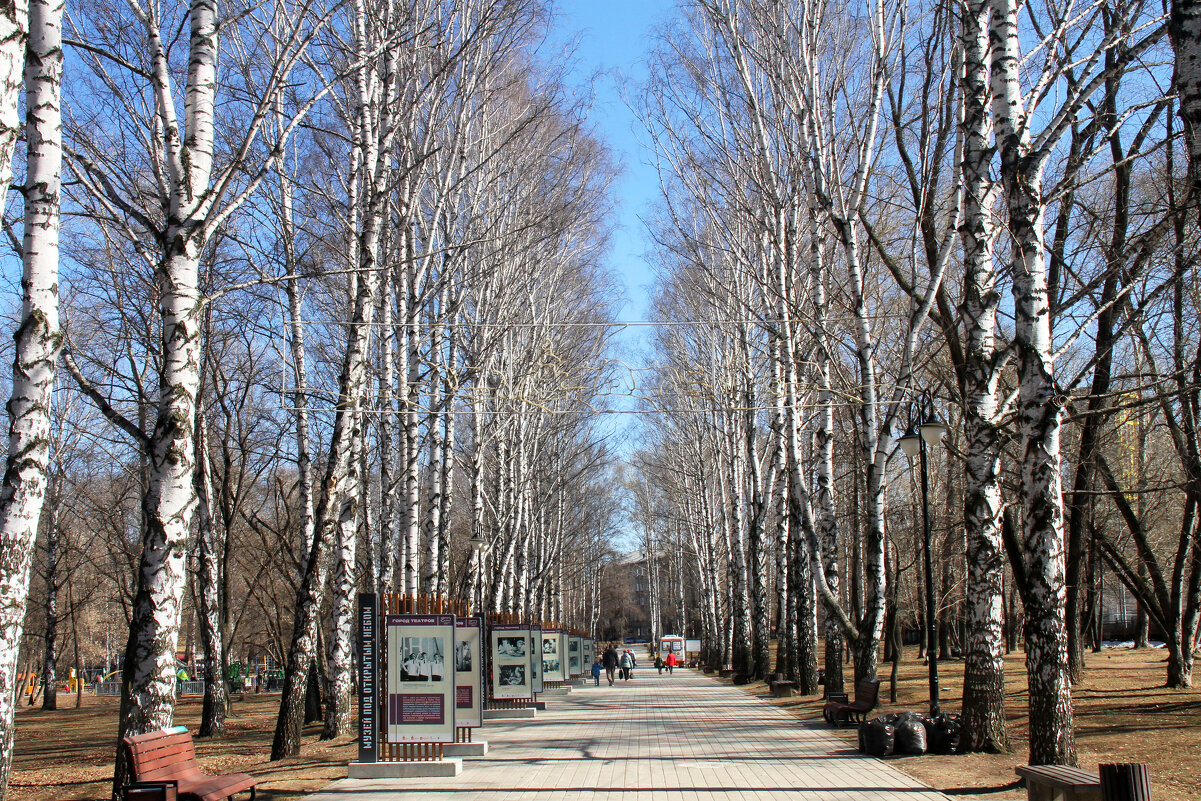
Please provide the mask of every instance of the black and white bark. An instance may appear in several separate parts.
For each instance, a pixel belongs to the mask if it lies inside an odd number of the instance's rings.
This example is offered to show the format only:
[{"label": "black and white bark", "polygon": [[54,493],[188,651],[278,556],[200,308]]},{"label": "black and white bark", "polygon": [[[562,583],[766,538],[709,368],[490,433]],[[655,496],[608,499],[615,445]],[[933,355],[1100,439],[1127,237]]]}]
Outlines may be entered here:
[{"label": "black and white bark", "polygon": [[9,425],[5,470],[0,488],[0,800],[7,795],[12,760],[17,686],[17,661],[23,634],[32,558],[48,486],[52,395],[61,340],[58,303],[59,215],[62,151],[61,83],[63,3],[59,0],[33,0],[28,7],[28,40],[21,5],[16,3],[0,11],[0,176],[7,191],[12,151],[16,139],[17,71],[24,62],[26,169],[20,321],[16,330],[11,395],[7,405]]}]

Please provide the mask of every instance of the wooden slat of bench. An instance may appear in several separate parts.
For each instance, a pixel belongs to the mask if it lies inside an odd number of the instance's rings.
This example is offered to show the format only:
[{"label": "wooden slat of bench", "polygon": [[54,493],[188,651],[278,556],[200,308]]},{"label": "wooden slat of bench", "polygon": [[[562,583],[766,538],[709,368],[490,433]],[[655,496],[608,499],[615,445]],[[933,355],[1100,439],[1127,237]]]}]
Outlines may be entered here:
[{"label": "wooden slat of bench", "polygon": [[255,786],[256,780],[248,774],[227,774],[216,776],[204,776],[195,781],[180,784],[180,795],[185,796],[195,796],[206,801],[210,801],[214,799],[225,799],[234,794],[248,790]]},{"label": "wooden slat of bench", "polygon": [[195,754],[194,748],[182,744],[169,748],[138,752],[132,752],[135,758],[140,764],[168,760],[185,760],[193,758]]},{"label": "wooden slat of bench", "polygon": [[1015,766],[1015,772],[1028,780],[1032,779],[1040,783],[1062,788],[1087,787],[1100,787],[1100,779],[1098,775],[1074,767],[1066,766],[1044,765],[1046,766]]}]

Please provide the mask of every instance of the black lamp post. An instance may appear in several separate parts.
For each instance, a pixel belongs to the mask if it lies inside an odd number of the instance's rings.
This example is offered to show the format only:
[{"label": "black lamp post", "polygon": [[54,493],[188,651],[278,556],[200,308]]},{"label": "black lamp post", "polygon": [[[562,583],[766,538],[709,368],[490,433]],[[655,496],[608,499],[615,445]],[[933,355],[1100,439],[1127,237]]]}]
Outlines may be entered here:
[{"label": "black lamp post", "polygon": [[940,714],[938,663],[937,658],[937,634],[936,611],[933,584],[932,556],[928,493],[928,471],[927,450],[940,442],[948,427],[936,416],[932,397],[928,391],[924,391],[919,401],[911,406],[909,427],[898,442],[913,468],[912,458],[919,457],[920,464],[924,534],[925,611],[927,627],[927,656],[929,671],[930,715]]},{"label": "black lamp post", "polygon": [[472,558],[472,576],[474,585],[472,596],[473,612],[484,613],[482,601],[483,594],[482,589],[483,557],[489,548],[489,541],[477,530],[468,541],[473,553]]}]

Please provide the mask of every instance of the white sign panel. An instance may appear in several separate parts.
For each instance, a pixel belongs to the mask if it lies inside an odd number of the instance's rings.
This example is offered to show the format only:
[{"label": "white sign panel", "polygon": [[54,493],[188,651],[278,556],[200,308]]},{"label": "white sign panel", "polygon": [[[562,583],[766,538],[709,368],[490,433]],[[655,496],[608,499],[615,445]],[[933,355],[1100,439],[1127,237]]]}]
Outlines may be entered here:
[{"label": "white sign panel", "polygon": [[396,743],[435,742],[453,742],[455,731],[454,689],[455,679],[451,659],[455,638],[454,616],[446,615],[393,615],[386,618],[388,658],[387,683],[387,740]]},{"label": "white sign panel", "polygon": [[531,654],[532,650],[529,625],[520,624],[494,624],[491,629],[492,653],[492,697],[498,699],[532,699],[531,680]]},{"label": "white sign panel", "polygon": [[456,727],[478,727],[482,725],[482,700],[481,696],[482,682],[481,622],[478,617],[456,618],[454,664],[455,692],[455,711]]},{"label": "white sign panel", "polygon": [[560,682],[565,680],[563,659],[565,655],[565,650],[562,646],[560,629],[543,629],[542,641],[543,663],[542,678],[547,682]]},{"label": "white sign panel", "polygon": [[577,677],[581,675],[583,671],[581,664],[582,660],[583,644],[583,637],[573,634],[567,636],[568,650],[568,672],[571,677]]}]

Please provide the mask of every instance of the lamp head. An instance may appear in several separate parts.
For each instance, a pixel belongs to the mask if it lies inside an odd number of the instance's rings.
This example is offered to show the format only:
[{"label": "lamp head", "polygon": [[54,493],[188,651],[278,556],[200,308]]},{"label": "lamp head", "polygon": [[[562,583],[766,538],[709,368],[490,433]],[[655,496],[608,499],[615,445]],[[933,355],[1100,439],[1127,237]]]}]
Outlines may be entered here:
[{"label": "lamp head", "polygon": [[482,553],[488,549],[489,545],[488,541],[481,535],[477,533],[470,538],[469,543],[473,550],[477,552]]},{"label": "lamp head", "polygon": [[948,428],[937,416],[932,410],[930,414],[919,426],[920,435],[927,445],[932,447],[938,444],[946,433]]},{"label": "lamp head", "polygon": [[908,458],[912,459],[919,455],[922,439],[913,426],[911,425],[900,438],[898,442],[902,450]]}]

